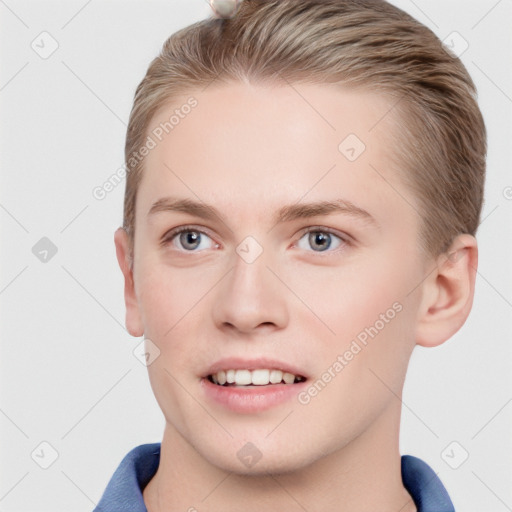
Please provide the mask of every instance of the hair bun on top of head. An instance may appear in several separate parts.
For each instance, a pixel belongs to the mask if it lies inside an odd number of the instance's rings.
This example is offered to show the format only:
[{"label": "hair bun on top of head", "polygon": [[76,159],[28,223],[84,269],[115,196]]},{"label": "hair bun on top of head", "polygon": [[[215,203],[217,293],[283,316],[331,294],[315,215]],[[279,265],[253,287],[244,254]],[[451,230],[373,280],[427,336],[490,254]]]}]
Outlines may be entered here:
[{"label": "hair bun on top of head", "polygon": [[213,11],[216,17],[223,18],[231,18],[235,15],[239,5],[243,0],[210,0],[210,4]]}]

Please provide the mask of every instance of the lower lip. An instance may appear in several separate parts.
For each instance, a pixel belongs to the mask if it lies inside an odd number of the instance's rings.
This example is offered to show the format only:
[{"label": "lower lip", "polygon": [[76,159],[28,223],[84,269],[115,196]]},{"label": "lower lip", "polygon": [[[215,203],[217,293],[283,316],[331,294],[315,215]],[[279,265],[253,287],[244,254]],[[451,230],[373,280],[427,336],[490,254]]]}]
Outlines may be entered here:
[{"label": "lower lip", "polygon": [[294,398],[309,384],[305,381],[292,384],[271,384],[264,386],[248,386],[244,387],[228,386],[221,386],[213,383],[207,378],[201,379],[201,385],[207,399],[215,402],[237,413],[254,413],[266,410],[284,403]]}]

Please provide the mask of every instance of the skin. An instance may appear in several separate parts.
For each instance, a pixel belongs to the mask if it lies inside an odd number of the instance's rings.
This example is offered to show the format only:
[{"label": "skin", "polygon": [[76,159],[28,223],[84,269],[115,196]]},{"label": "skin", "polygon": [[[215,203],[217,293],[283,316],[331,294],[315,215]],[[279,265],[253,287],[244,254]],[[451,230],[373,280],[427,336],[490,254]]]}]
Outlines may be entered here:
[{"label": "skin", "polygon": [[[475,238],[465,234],[455,239],[449,254],[427,259],[418,248],[419,219],[413,195],[402,185],[389,153],[398,124],[386,99],[373,93],[346,90],[323,84],[268,86],[228,83],[193,92],[199,104],[146,157],[144,174],[137,197],[133,269],[129,257],[129,241],[123,228],[114,233],[117,257],[125,279],[126,326],[131,335],[148,337],[161,352],[148,368],[151,385],[165,418],[160,467],[142,494],[149,512],[187,510],[217,512],[274,510],[318,510],[404,512],[417,510],[402,484],[398,446],[402,389],[409,359],[415,345],[434,346],[444,342],[462,326],[472,306],[478,249]],[[237,414],[205,398],[200,382],[206,368],[221,357],[271,357],[294,364],[315,381],[346,351],[359,333],[376,322],[397,301],[403,309],[305,406],[295,399],[257,414]],[[340,212],[274,224],[273,215],[284,205],[342,198],[369,212],[376,223]],[[167,211],[147,216],[153,202],[170,195],[199,200],[217,207],[224,221],[202,219],[188,213]],[[189,224],[205,233],[198,248],[184,248],[178,235],[163,245],[159,243],[172,228]],[[366,150],[352,163],[338,149],[340,142],[351,132],[365,142]],[[235,250],[248,235],[254,237],[264,251],[253,263],[247,263]],[[334,230],[330,248],[317,245],[303,230],[309,227]],[[260,460],[248,469],[236,454],[249,441],[263,454]],[[188,95],[162,107],[150,124],[151,128],[168,118],[175,108],[186,101]]]}]

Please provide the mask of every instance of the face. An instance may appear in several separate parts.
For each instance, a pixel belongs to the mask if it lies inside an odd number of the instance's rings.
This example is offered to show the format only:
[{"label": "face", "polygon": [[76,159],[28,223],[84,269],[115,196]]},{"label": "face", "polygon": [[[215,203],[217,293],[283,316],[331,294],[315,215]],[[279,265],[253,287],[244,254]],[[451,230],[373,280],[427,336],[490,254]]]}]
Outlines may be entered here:
[{"label": "face", "polygon": [[[150,339],[148,352],[158,355],[148,367],[151,385],[166,420],[166,428],[207,462],[229,471],[253,473],[297,469],[344,448],[378,422],[399,402],[391,391],[400,394],[415,336],[421,283],[427,265],[417,248],[419,221],[414,198],[401,182],[392,162],[394,123],[389,101],[371,93],[345,90],[327,85],[302,85],[270,87],[231,83],[193,93],[197,103],[146,156],[144,173],[137,197],[134,252],[134,304],[126,310],[130,333]],[[150,124],[151,128],[165,122],[189,95],[161,108]],[[262,458],[253,466],[251,457]]]}]

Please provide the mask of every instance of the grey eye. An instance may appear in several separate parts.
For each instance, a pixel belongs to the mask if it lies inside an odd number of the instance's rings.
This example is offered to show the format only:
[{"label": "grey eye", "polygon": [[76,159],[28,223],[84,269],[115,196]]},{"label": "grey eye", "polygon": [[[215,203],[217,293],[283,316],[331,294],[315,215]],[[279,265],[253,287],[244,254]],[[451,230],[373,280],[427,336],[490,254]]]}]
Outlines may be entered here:
[{"label": "grey eye", "polygon": [[184,252],[199,252],[197,251],[214,247],[213,240],[207,235],[199,230],[189,229],[185,229],[175,234],[171,238],[172,244],[180,250]]},{"label": "grey eye", "polygon": [[308,245],[313,248],[314,252],[325,252],[329,249],[334,249],[338,247],[344,241],[339,237],[331,233],[325,231],[318,230],[305,233],[299,241],[298,246],[302,249],[309,250],[300,243],[305,240]]}]

